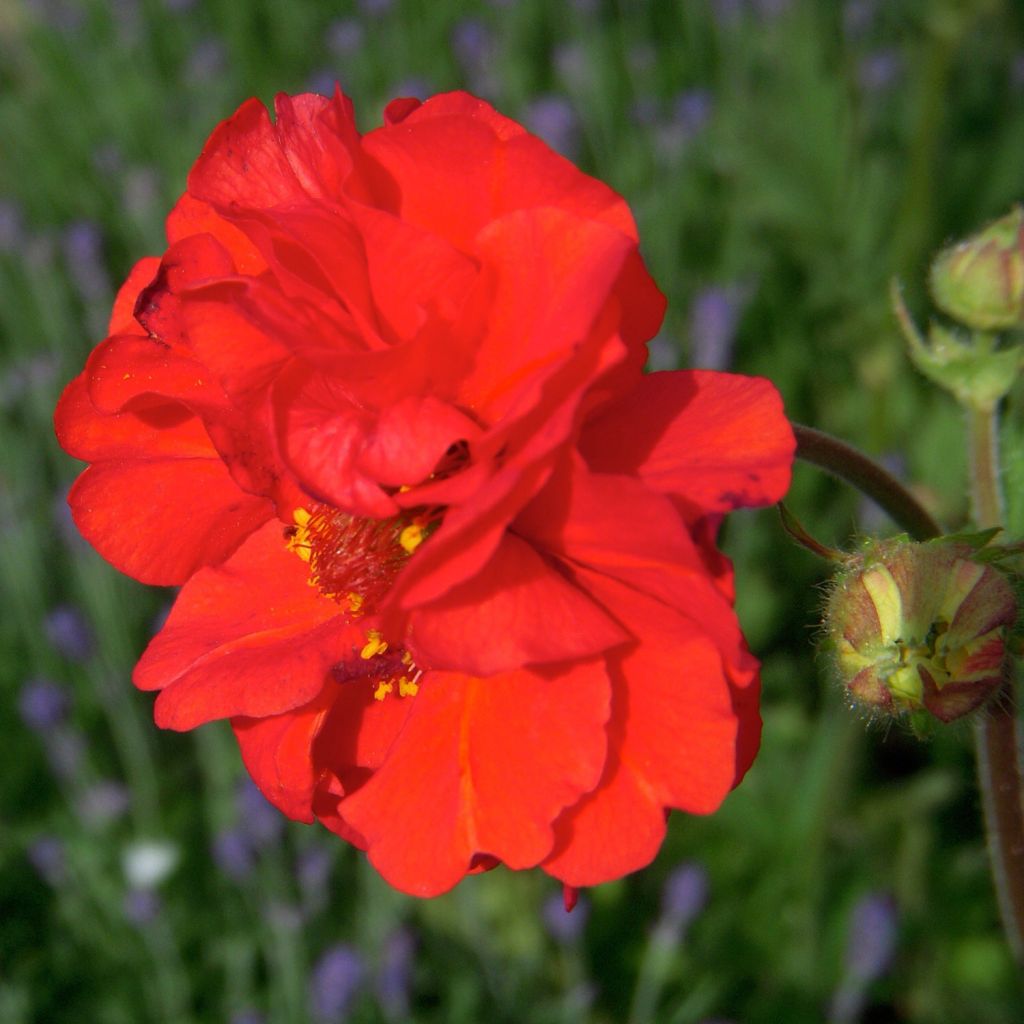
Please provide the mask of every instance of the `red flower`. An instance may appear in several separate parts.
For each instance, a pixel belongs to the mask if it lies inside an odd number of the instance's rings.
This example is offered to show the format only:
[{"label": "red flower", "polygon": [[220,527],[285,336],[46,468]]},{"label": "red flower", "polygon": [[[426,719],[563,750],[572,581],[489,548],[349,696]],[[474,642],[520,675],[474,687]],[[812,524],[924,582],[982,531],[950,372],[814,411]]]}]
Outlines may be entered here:
[{"label": "red flower", "polygon": [[135,669],[136,685],[158,691],[156,722],[176,730],[230,717],[247,767],[267,797],[292,818],[318,820],[365,850],[387,880],[412,894],[435,895],[482,866],[540,867],[571,886],[598,883],[648,864],[663,838],[667,808],[710,813],[746,771],[758,747],[757,664],[746,649],[733,612],[731,569],[712,542],[720,517],[733,507],[776,501],[786,489],[794,444],[775,389],[764,380],[701,372],[642,375],[646,341],[659,327],[664,302],[639,259],[634,222],[623,200],[482,102],[462,93],[391,103],[383,127],[360,137],[347,98],[278,97],[275,123],[251,100],[212,134],[168,220],[167,253],[138,263],[116,301],[109,334],[62,397],[55,423],[68,452],[90,462],[69,498],[80,530],[117,568],[148,583],[184,585],[168,620]]}]

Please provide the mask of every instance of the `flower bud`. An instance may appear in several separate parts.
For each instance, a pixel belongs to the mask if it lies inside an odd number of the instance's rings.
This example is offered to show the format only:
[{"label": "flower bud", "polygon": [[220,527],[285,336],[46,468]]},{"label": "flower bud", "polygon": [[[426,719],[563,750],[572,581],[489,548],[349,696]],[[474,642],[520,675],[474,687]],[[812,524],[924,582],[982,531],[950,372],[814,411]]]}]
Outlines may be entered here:
[{"label": "flower bud", "polygon": [[972,328],[983,330],[999,330],[1024,324],[1024,208],[1017,206],[1008,214],[992,223],[975,235],[940,252],[931,266],[931,289],[936,304],[949,315]]},{"label": "flower bud", "polygon": [[977,559],[978,545],[962,538],[942,538],[922,544],[899,538],[874,544],[863,554],[851,557],[828,602],[826,624],[838,671],[847,690],[856,700],[893,713],[925,710],[940,721],[949,722],[973,711],[998,689],[1004,677],[1007,635],[1016,618],[1015,593],[1005,576],[996,568]]}]

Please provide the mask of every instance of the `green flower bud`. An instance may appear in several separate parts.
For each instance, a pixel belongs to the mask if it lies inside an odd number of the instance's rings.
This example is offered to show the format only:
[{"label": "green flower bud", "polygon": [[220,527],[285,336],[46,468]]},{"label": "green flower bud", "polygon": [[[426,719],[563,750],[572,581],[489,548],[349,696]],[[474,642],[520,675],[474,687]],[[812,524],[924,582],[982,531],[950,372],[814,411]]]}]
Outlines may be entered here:
[{"label": "green flower bud", "polygon": [[932,264],[930,276],[931,290],[936,304],[950,316],[975,329],[989,331],[1024,325],[1024,210],[1018,205],[1008,214],[992,223],[975,235],[941,251]]},{"label": "green flower bud", "polygon": [[864,554],[850,557],[829,598],[825,625],[839,674],[850,695],[860,702],[894,713],[925,710],[944,723],[957,719],[979,707],[998,689],[1004,678],[1008,633],[1017,617],[1015,594],[1007,578],[996,568],[977,559],[977,544],[953,536],[919,544],[902,538],[872,544]]}]

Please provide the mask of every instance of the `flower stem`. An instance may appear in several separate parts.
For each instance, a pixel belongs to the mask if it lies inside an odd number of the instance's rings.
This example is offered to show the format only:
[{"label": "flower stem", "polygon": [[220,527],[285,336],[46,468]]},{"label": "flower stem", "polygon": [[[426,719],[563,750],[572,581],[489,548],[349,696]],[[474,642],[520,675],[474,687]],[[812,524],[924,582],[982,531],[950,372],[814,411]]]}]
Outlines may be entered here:
[{"label": "flower stem", "polygon": [[816,429],[798,424],[792,424],[797,443],[796,457],[823,469],[854,487],[872,499],[917,540],[926,540],[940,535],[942,531],[938,523],[906,488],[890,473],[863,453],[842,441]]},{"label": "flower stem", "polygon": [[[975,734],[979,777],[993,877],[1005,932],[1017,964],[1024,964],[1024,809],[1021,798],[1024,787],[1020,759],[1020,741],[1013,673],[1011,669],[987,711],[977,722]],[[997,415],[995,408],[971,407],[967,408],[970,487],[972,515],[976,525],[982,528],[1001,525],[1003,508],[999,479]]]}]

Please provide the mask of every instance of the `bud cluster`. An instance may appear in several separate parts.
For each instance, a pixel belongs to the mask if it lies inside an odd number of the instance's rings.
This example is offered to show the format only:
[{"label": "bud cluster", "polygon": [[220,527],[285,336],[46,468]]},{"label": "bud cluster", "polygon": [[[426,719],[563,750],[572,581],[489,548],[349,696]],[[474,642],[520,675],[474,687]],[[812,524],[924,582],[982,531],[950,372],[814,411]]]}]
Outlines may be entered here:
[{"label": "bud cluster", "polygon": [[903,538],[871,543],[864,553],[850,556],[828,600],[825,625],[839,675],[850,694],[858,701],[892,713],[924,710],[945,723],[961,717],[981,706],[1001,685],[1006,669],[1007,639],[1017,615],[1015,591],[1000,569],[979,558],[979,544],[972,538],[946,537],[920,544]]}]

